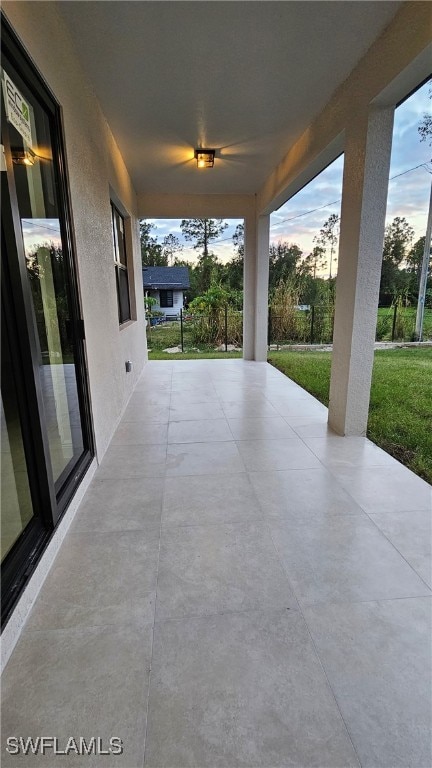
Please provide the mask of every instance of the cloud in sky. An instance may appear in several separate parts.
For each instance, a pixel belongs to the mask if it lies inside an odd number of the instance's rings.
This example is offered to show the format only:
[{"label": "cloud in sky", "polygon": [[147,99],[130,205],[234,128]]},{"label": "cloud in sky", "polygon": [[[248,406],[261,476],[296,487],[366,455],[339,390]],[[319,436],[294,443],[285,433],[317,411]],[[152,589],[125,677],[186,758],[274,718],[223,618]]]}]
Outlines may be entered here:
[{"label": "cloud in sky", "polygon": [[42,245],[49,243],[57,247],[61,247],[61,237],[59,220],[57,219],[26,218],[21,220],[21,224],[25,249],[27,254],[31,252]]},{"label": "cloud in sky", "polygon": [[[415,231],[415,240],[425,234],[432,174],[422,165],[426,163],[431,171],[430,157],[431,153],[427,142],[421,142],[417,128],[425,112],[430,112],[429,86],[427,82],[397,108],[395,114],[386,220],[388,224],[395,216],[406,217]],[[343,160],[341,156],[271,216],[270,242],[286,241],[297,244],[306,255],[312,250],[314,237],[331,214],[340,214],[340,200],[342,192]],[[197,254],[181,236],[180,220],[156,220],[157,228],[154,232],[161,242],[165,234],[174,233],[184,244],[183,258],[196,262]],[[228,220],[229,225],[219,240],[212,243],[212,250],[224,262],[233,257],[232,235],[239,220]]]}]

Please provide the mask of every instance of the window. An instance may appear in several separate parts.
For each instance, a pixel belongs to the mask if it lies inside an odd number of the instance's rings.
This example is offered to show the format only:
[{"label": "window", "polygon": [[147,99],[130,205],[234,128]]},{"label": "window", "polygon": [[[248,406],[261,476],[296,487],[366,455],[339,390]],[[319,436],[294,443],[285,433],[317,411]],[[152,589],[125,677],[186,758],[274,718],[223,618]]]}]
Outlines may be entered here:
[{"label": "window", "polygon": [[[85,363],[84,328],[79,298],[69,202],[69,194],[62,136],[61,108],[26,54],[7,21],[1,16],[2,111],[1,140],[6,162],[1,174],[1,447],[1,617],[3,626],[92,460],[93,450],[91,416]],[[21,107],[18,121],[14,105]],[[6,119],[6,112],[15,118]]]},{"label": "window", "polygon": [[129,291],[129,285],[125,233],[125,223],[123,217],[111,201],[113,236],[114,254],[119,316],[119,323],[123,324],[131,319],[131,313]]},{"label": "window", "polygon": [[172,308],[173,306],[173,291],[171,290],[160,290],[160,307],[163,308]]}]

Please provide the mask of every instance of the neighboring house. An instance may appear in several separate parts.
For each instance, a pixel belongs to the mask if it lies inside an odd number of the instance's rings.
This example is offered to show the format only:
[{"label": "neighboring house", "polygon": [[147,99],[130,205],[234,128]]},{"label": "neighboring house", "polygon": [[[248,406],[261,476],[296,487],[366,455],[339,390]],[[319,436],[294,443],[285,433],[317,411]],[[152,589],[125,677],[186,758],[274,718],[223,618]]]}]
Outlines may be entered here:
[{"label": "neighboring house", "polygon": [[157,303],[151,307],[153,311],[159,311],[164,313],[165,317],[177,317],[184,306],[185,297],[183,292],[190,287],[189,272],[187,267],[174,266],[172,267],[160,267],[156,266],[143,268],[143,278],[144,294],[155,299]]}]

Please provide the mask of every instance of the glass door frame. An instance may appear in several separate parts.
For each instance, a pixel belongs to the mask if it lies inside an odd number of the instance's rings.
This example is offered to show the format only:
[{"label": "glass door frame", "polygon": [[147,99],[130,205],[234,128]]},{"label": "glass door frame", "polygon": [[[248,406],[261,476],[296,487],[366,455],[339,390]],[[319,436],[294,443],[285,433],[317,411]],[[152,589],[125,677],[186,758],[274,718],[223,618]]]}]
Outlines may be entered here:
[{"label": "glass door frame", "polygon": [[16,36],[3,13],[1,13],[2,57],[17,71],[49,116],[53,155],[53,163],[59,207],[59,215],[64,263],[67,279],[75,367],[84,449],[72,467],[68,466],[55,483],[53,477],[39,368],[40,364],[39,342],[26,261],[7,126],[2,98],[2,112],[3,138],[7,171],[2,171],[2,248],[6,262],[6,282],[11,293],[10,297],[6,297],[5,310],[11,316],[7,329],[12,335],[17,353],[14,368],[22,386],[17,394],[21,401],[21,413],[27,423],[22,424],[30,459],[27,463],[35,516],[19,537],[2,564],[2,626],[7,619],[36,565],[40,555],[79,485],[94,456],[94,441],[87,371],[84,325],[80,304],[64,139],[60,106]]}]

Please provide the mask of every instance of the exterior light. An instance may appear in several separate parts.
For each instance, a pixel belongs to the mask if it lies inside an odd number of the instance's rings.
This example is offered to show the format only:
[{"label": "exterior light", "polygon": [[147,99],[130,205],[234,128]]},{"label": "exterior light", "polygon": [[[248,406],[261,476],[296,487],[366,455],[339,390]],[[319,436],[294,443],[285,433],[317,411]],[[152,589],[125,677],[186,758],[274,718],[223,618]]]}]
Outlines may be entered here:
[{"label": "exterior light", "polygon": [[211,149],[204,149],[200,148],[195,150],[195,156],[197,163],[197,168],[212,168],[214,165],[215,154],[215,150]]},{"label": "exterior light", "polygon": [[12,149],[11,153],[12,155],[12,160],[14,164],[30,166],[33,166],[38,158],[38,156],[30,149]]}]

